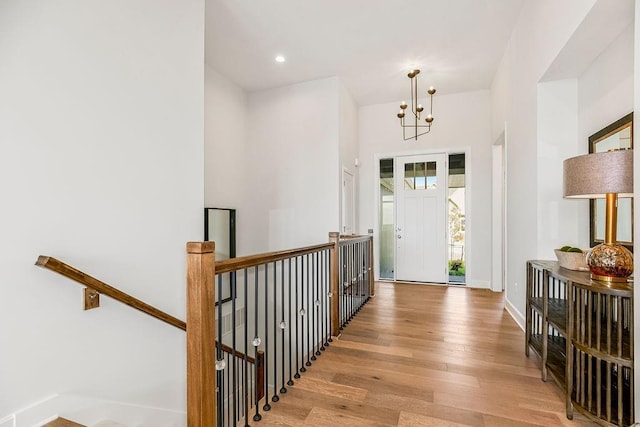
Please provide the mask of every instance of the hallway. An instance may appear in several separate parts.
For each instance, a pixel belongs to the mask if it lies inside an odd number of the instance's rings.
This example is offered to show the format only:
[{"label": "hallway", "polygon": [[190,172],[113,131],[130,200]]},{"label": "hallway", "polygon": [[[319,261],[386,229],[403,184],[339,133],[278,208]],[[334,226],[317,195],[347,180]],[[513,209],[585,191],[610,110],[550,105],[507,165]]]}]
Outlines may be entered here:
[{"label": "hallway", "polygon": [[327,350],[268,412],[261,411],[264,420],[250,423],[254,426],[514,426],[594,426],[577,412],[572,422],[564,416],[564,398],[558,386],[550,380],[547,384],[540,380],[539,359],[533,354],[528,360],[524,353],[524,333],[504,310],[502,294],[486,290],[409,284],[376,283],[376,295],[344,330],[340,339],[333,342]]}]

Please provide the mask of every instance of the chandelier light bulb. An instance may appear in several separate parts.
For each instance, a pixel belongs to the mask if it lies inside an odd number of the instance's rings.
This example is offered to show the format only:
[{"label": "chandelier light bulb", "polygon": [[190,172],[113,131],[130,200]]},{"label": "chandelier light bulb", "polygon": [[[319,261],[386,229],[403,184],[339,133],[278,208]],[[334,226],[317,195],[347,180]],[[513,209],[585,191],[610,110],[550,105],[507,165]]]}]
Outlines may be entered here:
[{"label": "chandelier light bulb", "polygon": [[401,110],[402,109],[406,109],[407,107],[407,105],[405,101],[402,101],[400,105]]},{"label": "chandelier light bulb", "polygon": [[434,119],[432,115],[430,114],[429,113],[425,119],[426,122],[429,123],[433,122]]}]

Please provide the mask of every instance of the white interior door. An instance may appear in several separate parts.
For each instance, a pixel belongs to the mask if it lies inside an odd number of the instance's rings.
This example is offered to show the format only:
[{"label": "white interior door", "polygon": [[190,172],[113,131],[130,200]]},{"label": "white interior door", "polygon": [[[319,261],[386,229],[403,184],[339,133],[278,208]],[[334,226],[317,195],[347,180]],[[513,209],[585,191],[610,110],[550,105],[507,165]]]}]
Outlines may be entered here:
[{"label": "white interior door", "polygon": [[354,233],[355,211],[355,194],[354,175],[349,171],[343,168],[342,177],[342,234],[349,235]]},{"label": "white interior door", "polygon": [[444,283],[448,281],[446,246],[447,234],[446,209],[447,196],[446,167],[447,154],[436,154],[400,157],[396,158],[395,172],[395,185],[397,197],[396,218],[396,280]]}]

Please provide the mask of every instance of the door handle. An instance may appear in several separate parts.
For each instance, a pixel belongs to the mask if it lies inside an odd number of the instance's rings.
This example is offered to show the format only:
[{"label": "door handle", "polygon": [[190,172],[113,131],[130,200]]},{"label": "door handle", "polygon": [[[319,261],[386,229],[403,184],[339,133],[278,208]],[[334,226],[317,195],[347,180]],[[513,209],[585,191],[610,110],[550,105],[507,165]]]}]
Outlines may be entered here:
[{"label": "door handle", "polygon": [[397,235],[397,238],[400,239],[403,237],[401,235]]}]

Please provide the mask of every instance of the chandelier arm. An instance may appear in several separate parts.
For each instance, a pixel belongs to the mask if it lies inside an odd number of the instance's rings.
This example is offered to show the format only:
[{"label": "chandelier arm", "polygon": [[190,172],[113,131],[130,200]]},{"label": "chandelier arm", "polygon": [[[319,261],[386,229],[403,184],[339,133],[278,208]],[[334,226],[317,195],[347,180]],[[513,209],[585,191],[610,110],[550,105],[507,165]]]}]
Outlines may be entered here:
[{"label": "chandelier arm", "polygon": [[433,115],[433,94],[430,94],[430,113],[429,113],[432,117]]},{"label": "chandelier arm", "polygon": [[412,101],[415,111],[415,116],[417,120],[420,120],[420,112],[418,109],[418,87],[417,76],[411,81],[415,80],[413,87]]},{"label": "chandelier arm", "polygon": [[408,128],[413,128],[417,127],[420,128],[429,128],[431,127],[430,124],[418,124],[417,126],[413,124],[410,124],[402,126]]},{"label": "chandelier arm", "polygon": [[403,131],[403,137],[404,141],[406,141],[412,139],[416,139],[416,141],[418,137],[426,134],[430,132],[430,127],[429,130],[426,131],[422,133],[416,135],[412,135],[408,137],[406,137],[404,133],[404,128]]}]

